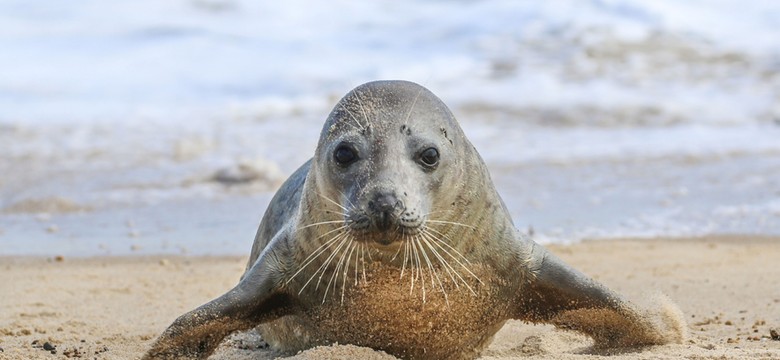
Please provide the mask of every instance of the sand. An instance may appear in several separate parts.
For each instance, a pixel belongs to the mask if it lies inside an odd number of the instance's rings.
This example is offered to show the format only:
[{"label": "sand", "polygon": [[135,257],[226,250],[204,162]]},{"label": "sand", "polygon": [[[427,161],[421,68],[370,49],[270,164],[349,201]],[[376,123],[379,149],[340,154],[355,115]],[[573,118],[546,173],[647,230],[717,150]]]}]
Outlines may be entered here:
[{"label": "sand", "polygon": [[[572,245],[550,247],[564,260],[640,304],[662,292],[679,306],[686,318],[689,335],[684,343],[646,348],[597,351],[591,348],[589,339],[574,333],[513,321],[508,322],[483,353],[483,359],[592,359],[607,356],[611,359],[780,359],[780,341],[770,339],[770,328],[780,329],[780,238],[743,236],[697,238],[587,241]],[[58,358],[137,359],[156,336],[180,314],[222,293],[236,283],[244,268],[246,257],[142,257],[48,258],[2,257],[0,265],[0,359],[53,359]],[[238,334],[224,343],[212,359],[267,359],[279,356],[254,334]],[[336,345],[308,350],[293,357],[299,359],[346,358],[391,359],[390,355],[349,345]]]}]

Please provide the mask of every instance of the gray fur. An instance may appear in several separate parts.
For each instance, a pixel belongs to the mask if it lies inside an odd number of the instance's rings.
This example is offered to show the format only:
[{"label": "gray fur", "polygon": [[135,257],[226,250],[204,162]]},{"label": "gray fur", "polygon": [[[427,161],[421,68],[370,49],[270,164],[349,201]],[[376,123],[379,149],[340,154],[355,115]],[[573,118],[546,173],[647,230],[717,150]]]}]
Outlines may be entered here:
[{"label": "gray fur", "polygon": [[[551,323],[591,335],[600,346],[629,346],[662,343],[667,340],[616,294],[568,266],[516,230],[480,156],[463,133],[450,111],[435,95],[417,84],[400,81],[378,81],[359,86],[338,102],[325,123],[314,157],[298,169],[282,186],[269,205],[256,235],[247,270],[239,284],[225,295],[181,317],[163,333],[144,358],[206,358],[229,332],[259,327],[265,339],[282,351],[295,351],[322,344],[348,343],[380,349],[403,358],[475,358],[507,319]],[[354,148],[359,159],[345,167],[334,162],[336,148],[347,145]],[[419,155],[430,147],[439,150],[436,168],[426,167]],[[323,245],[328,246],[321,256],[313,256]],[[388,231],[378,219],[391,223]]]}]

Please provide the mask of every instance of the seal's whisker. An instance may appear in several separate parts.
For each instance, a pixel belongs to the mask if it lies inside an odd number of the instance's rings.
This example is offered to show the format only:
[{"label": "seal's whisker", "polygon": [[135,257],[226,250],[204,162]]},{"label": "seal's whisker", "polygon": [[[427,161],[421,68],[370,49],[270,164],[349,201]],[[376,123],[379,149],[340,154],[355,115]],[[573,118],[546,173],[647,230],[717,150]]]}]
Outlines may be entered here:
[{"label": "seal's whisker", "polygon": [[[318,240],[334,232],[343,230],[348,228],[348,225],[344,225],[329,231],[321,235],[314,239],[314,241]],[[345,233],[347,232],[345,231],[344,231]]]},{"label": "seal's whisker", "polygon": [[344,238],[340,241],[336,247],[326,259],[324,263],[318,268],[317,272],[321,272],[314,290],[319,289],[322,279],[326,272],[326,270],[335,257],[339,254],[339,252],[345,244],[349,242],[349,236],[344,236]]},{"label": "seal's whisker", "polygon": [[[333,239],[329,240],[333,243],[324,249],[315,257],[310,255],[311,259],[306,262],[301,268],[294,276],[295,276],[308,266],[312,262],[328,249],[333,246],[332,244],[336,244],[336,249],[344,243],[347,237],[347,232],[336,235]],[[322,264],[318,268],[301,288],[299,294],[305,289],[305,288],[313,279],[318,273],[326,268],[331,258],[335,252],[335,251],[330,254]]]},{"label": "seal's whisker", "polygon": [[[354,242],[354,240],[351,240],[349,255],[347,255],[347,260],[344,266],[342,280],[341,302],[343,305],[345,293],[346,283],[348,276],[349,264],[351,260],[352,255],[357,247],[357,243]],[[354,279],[357,280],[357,278]],[[334,288],[335,291],[335,285]]]},{"label": "seal's whisker", "polygon": [[410,265],[414,265],[414,269],[410,269],[411,285],[410,292],[411,296],[415,281],[419,278],[419,268],[420,270],[419,261],[419,255],[417,251],[417,246],[416,248],[414,241],[409,241],[412,252],[411,257],[413,261]]},{"label": "seal's whisker", "polygon": [[346,235],[346,232],[342,232],[333,236],[333,237],[321,245],[305,258],[302,262],[302,264],[297,272],[296,272],[287,280],[285,284],[288,284],[300,273],[312,262],[331,247],[334,243],[341,239],[339,237]]},{"label": "seal's whisker", "polygon": [[434,280],[433,275],[436,275],[431,264],[431,260],[428,256],[428,253],[423,245],[422,241],[422,237],[418,235],[416,238],[417,244],[420,248],[420,252],[422,255],[423,260],[425,260],[425,262],[428,266],[429,271],[430,269],[431,275],[431,286],[436,286],[436,282]]},{"label": "seal's whisker", "polygon": [[[442,283],[438,273],[432,263],[429,257],[423,248],[423,254],[426,262],[428,266],[429,270],[433,275],[431,278],[431,282],[432,282],[431,286],[435,288],[434,277],[438,283],[441,290],[444,296],[446,305],[449,307],[448,295]],[[422,244],[424,243],[430,248],[432,248],[426,239],[421,236],[418,238],[422,249]],[[432,253],[436,253],[433,250]]]},{"label": "seal's whisker", "polygon": [[[346,200],[347,204],[351,209],[355,209],[357,208],[344,193],[345,192],[341,191],[340,194],[343,199]],[[345,209],[348,213],[350,211],[346,209]],[[347,214],[345,213],[344,215],[346,216]]]},{"label": "seal's whisker", "polygon": [[[443,241],[441,237],[444,237],[449,240],[452,241],[452,240],[444,235],[439,231],[431,227],[427,227],[423,230],[426,232],[439,243],[443,245],[459,256],[462,260],[471,265],[471,261],[457,249],[450,244],[446,241]],[[439,235],[435,237],[434,232]]]},{"label": "seal's whisker", "polygon": [[324,213],[327,214],[331,214],[338,215],[343,217],[347,217],[349,215],[345,212],[342,212],[329,210],[325,210]]},{"label": "seal's whisker", "polygon": [[321,235],[313,240],[316,241],[335,232],[339,232],[338,233],[326,241],[316,249],[307,257],[305,261],[314,256],[316,256],[317,251],[318,251],[324,247],[333,240],[339,236],[346,234],[347,224],[337,228],[329,231]]},{"label": "seal's whisker", "polygon": [[[460,252],[447,242],[443,241],[441,241],[441,238],[437,238],[437,240],[444,245],[449,248],[457,254],[466,262],[470,264],[471,264],[471,261]],[[441,232],[431,227],[428,227],[424,230],[429,230],[450,241],[454,243],[454,241],[450,238]]]},{"label": "seal's whisker", "polygon": [[390,260],[390,262],[394,261],[399,254],[402,247],[403,246],[399,245],[398,249],[395,254],[394,254]]},{"label": "seal's whisker", "polygon": [[446,224],[460,226],[470,228],[476,231],[476,227],[461,223],[457,222],[453,222],[447,221],[437,220],[427,219],[426,222],[428,222],[438,224]]},{"label": "seal's whisker", "polygon": [[368,124],[370,121],[367,115],[365,107],[364,107],[360,98],[360,94],[357,90],[355,93],[355,94],[359,105],[364,116],[364,119]]},{"label": "seal's whisker", "polygon": [[403,277],[406,266],[407,261],[409,252],[409,243],[408,241],[404,241],[404,256],[402,264],[402,267],[399,278],[402,279]]},{"label": "seal's whisker", "polygon": [[415,254],[417,261],[417,272],[419,275],[419,281],[421,286],[422,292],[422,299],[424,304],[426,301],[426,291],[424,275],[424,270],[420,254],[424,250],[420,248],[419,242],[415,237],[414,242],[415,250],[416,248]]},{"label": "seal's whisker", "polygon": [[325,292],[323,296],[322,304],[326,301],[328,293],[332,283],[333,285],[334,292],[336,291],[335,287],[338,285],[332,281],[336,278],[336,277],[340,271],[341,267],[343,266],[344,260],[349,250],[354,243],[351,238],[347,238],[347,246],[341,251],[341,255],[338,262],[337,261],[336,267],[333,271],[329,280],[325,288]]},{"label": "seal's whisker", "polygon": [[414,248],[415,260],[415,275],[417,280],[418,278],[420,282],[424,287],[423,279],[424,281],[423,275],[425,275],[421,273],[422,268],[421,264],[421,260],[419,252],[419,249],[416,242],[412,242],[413,250]]},{"label": "seal's whisker", "polygon": [[[429,270],[430,268],[430,262],[424,247],[422,245],[419,234],[415,237],[415,241],[419,249],[419,250],[421,257],[421,266],[424,276],[424,268],[426,264],[429,265]],[[430,274],[431,284],[433,286],[435,286],[434,277],[433,279],[433,274]]]},{"label": "seal's whisker", "polygon": [[[390,260],[390,262],[394,261],[400,252],[402,246],[400,244],[398,248],[398,249],[395,254],[394,254]],[[402,239],[406,239],[407,235],[408,234],[404,234],[406,233],[402,234]]]},{"label": "seal's whisker", "polygon": [[348,209],[342,205],[337,202],[318,192],[317,191],[317,195],[318,195],[324,199],[334,204],[346,212],[349,212],[349,209]]},{"label": "seal's whisker", "polygon": [[[340,262],[336,261],[336,267],[331,270],[331,274],[327,283],[326,282],[325,291],[323,295],[322,303],[324,304],[326,300],[330,287],[334,278],[339,272],[338,263]],[[349,246],[349,239],[345,240],[347,247],[343,247],[340,249],[347,249]],[[338,250],[333,252],[337,256],[343,252]],[[321,277],[325,275],[325,271],[322,271]],[[316,290],[319,286],[319,281],[317,285]],[[328,268],[324,269],[328,271]]]},{"label": "seal's whisker", "polygon": [[365,253],[365,245],[361,243],[361,255],[362,269],[362,273],[364,284],[367,284],[366,270]]},{"label": "seal's whisker", "polygon": [[[474,278],[480,283],[483,283],[479,277],[475,274],[464,264],[455,256],[451,253],[445,248],[440,245],[442,242],[441,240],[434,237],[431,237],[433,244],[443,251],[448,255],[459,265]],[[473,290],[463,278],[459,276],[465,285],[476,295]],[[456,274],[460,274],[457,271]]]},{"label": "seal's whisker", "polygon": [[423,89],[421,88],[418,92],[413,101],[409,109],[409,110],[405,119],[405,122],[409,122],[408,121],[417,102],[421,94]]},{"label": "seal's whisker", "polygon": [[453,284],[459,289],[460,284],[455,278],[453,274],[455,270],[449,262],[435,249],[431,243],[431,240],[428,239],[426,234],[422,234],[422,238],[425,243],[430,249],[431,251],[438,260],[450,278]]},{"label": "seal's whisker", "polygon": [[410,294],[411,296],[414,286],[415,279],[414,260],[414,249],[413,245],[411,241],[407,241],[407,244],[409,248],[409,269],[410,285],[411,283],[410,290]]},{"label": "seal's whisker", "polygon": [[328,221],[324,221],[310,224],[297,228],[296,231],[298,231],[311,227],[320,225],[331,224],[342,223],[349,222],[349,220],[346,221],[342,220],[332,220]]},{"label": "seal's whisker", "polygon": [[[357,123],[358,127],[357,128],[362,131],[366,129],[365,128],[357,119],[353,114],[347,107],[342,104],[340,107],[341,109],[345,110],[355,123]],[[351,125],[354,127],[356,127],[354,125],[350,124]]]},{"label": "seal's whisker", "polygon": [[[358,263],[360,258],[360,253],[362,249],[362,242],[359,247],[360,249],[355,253],[355,257],[354,272],[355,270],[354,277],[354,285],[352,286],[357,286],[359,282],[359,278],[358,273],[359,267]],[[355,247],[358,248],[358,246]]]},{"label": "seal's whisker", "polygon": [[[457,270],[452,267],[447,261],[442,262],[451,269],[449,270],[453,272],[455,275],[467,288],[473,295],[476,295],[476,292],[474,290]],[[456,288],[460,288],[458,282],[453,279],[454,284],[455,282]]]},{"label": "seal's whisker", "polygon": [[[430,235],[423,235],[427,242],[428,246],[430,246],[433,253],[439,260],[439,262],[444,268],[453,284],[455,284],[455,288],[460,290],[460,282],[465,282],[463,278],[447,259],[434,247],[433,242],[434,241],[427,237]],[[461,281],[459,282],[458,280],[459,278]]]},{"label": "seal's whisker", "polygon": [[[338,271],[342,272],[342,297],[341,302],[343,303],[344,292],[346,283],[346,278],[348,274],[350,260],[355,248],[357,247],[357,244],[351,236],[350,238],[350,242],[347,247],[344,251],[343,258],[339,263],[337,267]],[[338,279],[338,273],[333,286],[334,293],[335,295]]]},{"label": "seal's whisker", "polygon": [[429,229],[424,229],[423,232],[427,234],[436,246],[437,246],[456,261],[460,265],[466,269],[468,269],[468,267],[461,263],[462,262],[458,259],[462,259],[471,266],[471,262],[459,251],[455,248],[444,241],[440,238],[436,237],[432,232],[426,231]]}]

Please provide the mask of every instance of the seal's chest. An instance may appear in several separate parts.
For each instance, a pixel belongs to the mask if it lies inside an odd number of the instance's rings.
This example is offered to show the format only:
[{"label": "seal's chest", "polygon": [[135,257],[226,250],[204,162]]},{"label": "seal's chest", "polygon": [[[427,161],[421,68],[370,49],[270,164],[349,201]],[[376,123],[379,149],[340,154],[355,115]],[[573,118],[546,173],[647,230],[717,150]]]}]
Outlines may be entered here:
[{"label": "seal's chest", "polygon": [[318,339],[311,339],[319,343],[347,343],[379,349],[404,358],[436,358],[471,357],[485,346],[508,317],[509,303],[501,294],[505,290],[500,283],[492,281],[493,277],[483,272],[478,280],[457,283],[441,274],[437,277],[432,274],[416,274],[400,277],[396,270],[387,274],[374,273],[368,281],[344,289],[343,295],[338,291],[324,298],[324,303],[312,304],[305,315],[308,325]]}]

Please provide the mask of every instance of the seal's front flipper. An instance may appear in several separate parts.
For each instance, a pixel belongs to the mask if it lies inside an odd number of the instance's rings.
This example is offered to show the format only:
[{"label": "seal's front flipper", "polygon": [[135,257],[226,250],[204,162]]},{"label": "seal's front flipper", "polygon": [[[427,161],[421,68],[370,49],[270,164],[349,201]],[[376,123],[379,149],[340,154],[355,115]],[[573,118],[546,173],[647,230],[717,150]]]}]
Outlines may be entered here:
[{"label": "seal's front flipper", "polygon": [[620,296],[578,271],[567,265],[540,245],[533,244],[529,264],[531,272],[527,286],[523,290],[517,318],[525,321],[551,323],[559,327],[584,332],[593,338],[597,347],[620,347],[650,345],[668,343],[673,341],[663,328],[665,324],[659,324],[645,315],[639,313],[633,305],[623,300]]},{"label": "seal's front flipper", "polygon": [[294,305],[293,298],[279,290],[278,271],[274,261],[276,257],[272,255],[264,256],[270,251],[266,251],[256,262],[236,287],[220,297],[180,317],[173,322],[155,342],[150,350],[144,355],[143,360],[160,359],[205,359],[212,353],[223,339],[232,332],[249,329],[263,322],[270,321],[288,313]]}]

